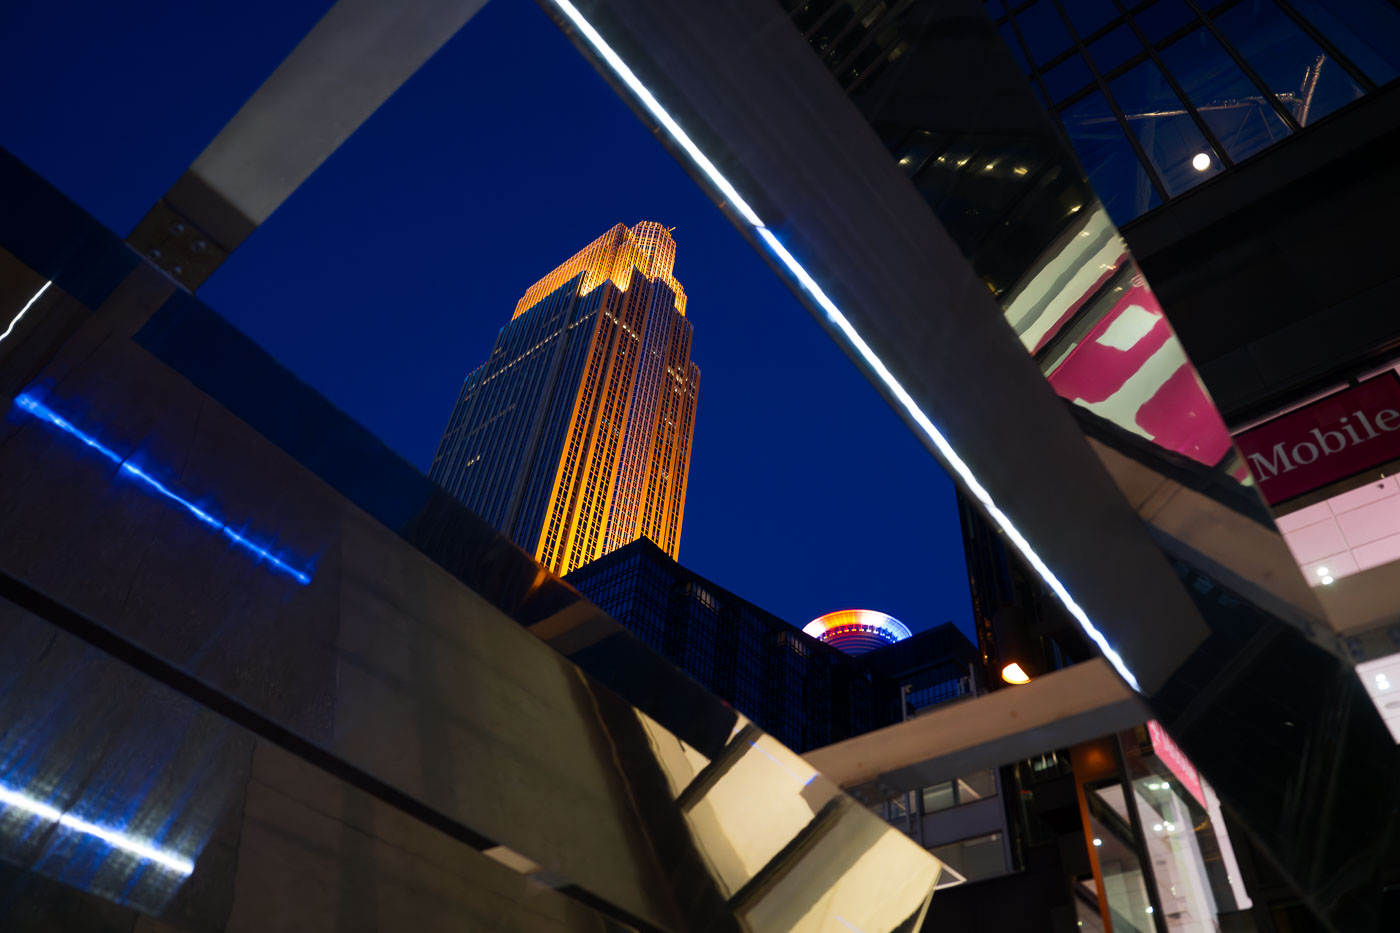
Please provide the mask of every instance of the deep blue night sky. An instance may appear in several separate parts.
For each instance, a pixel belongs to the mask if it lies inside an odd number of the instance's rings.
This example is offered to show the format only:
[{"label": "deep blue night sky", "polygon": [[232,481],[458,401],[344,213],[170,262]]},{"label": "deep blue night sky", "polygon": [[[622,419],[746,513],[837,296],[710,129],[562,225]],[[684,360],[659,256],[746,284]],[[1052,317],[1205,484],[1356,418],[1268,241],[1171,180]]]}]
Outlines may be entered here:
[{"label": "deep blue night sky", "polygon": [[[261,227],[200,292],[201,297],[416,465],[426,470],[464,375],[484,358],[525,287],[613,224],[648,219],[676,227],[677,275],[687,290],[702,381],[680,560],[704,576],[798,625],[824,611],[846,607],[883,609],[918,630],[951,619],[971,633],[969,598],[952,486],[942,470],[755,252],[531,0],[493,0]],[[125,235],[330,4],[257,0],[218,5],[149,0],[123,4],[52,0],[0,7],[0,141],[118,233]]]}]

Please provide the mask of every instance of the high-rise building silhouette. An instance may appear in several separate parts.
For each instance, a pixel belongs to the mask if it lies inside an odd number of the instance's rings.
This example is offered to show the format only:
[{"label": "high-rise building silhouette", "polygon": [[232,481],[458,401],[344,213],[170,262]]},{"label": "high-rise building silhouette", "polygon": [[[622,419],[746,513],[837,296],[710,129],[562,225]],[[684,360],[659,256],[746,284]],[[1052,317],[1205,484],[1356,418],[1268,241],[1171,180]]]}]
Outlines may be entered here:
[{"label": "high-rise building silhouette", "polygon": [[630,228],[619,223],[527,289],[485,363],[467,376],[433,462],[430,477],[554,571],[564,574],[642,536],[652,540],[673,558],[678,554],[700,370],[690,359],[693,327],[685,317],[686,295],[673,274],[676,246],[666,227],[645,221]]}]

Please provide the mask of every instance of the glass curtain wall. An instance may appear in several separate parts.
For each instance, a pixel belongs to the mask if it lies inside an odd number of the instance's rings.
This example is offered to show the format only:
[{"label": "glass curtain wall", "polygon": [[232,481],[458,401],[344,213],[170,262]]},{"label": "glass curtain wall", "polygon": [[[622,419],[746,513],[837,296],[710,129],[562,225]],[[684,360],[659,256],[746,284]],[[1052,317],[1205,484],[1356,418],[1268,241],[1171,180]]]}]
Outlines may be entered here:
[{"label": "glass curtain wall", "polygon": [[1344,3],[1323,3],[1318,0],[1157,0],[1145,3],[1128,0],[986,0],[987,10],[1046,106],[1054,113],[1114,222],[1125,223],[1392,81],[1400,74],[1400,10],[1389,0],[1348,0]]}]

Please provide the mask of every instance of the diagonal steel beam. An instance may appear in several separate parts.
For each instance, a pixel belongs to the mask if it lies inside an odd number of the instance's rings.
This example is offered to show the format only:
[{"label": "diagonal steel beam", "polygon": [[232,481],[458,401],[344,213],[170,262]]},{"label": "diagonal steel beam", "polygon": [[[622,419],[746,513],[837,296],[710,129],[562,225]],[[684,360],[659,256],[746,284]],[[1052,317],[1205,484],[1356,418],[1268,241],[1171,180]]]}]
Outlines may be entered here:
[{"label": "diagonal steel beam", "polygon": [[1033,757],[1050,750],[1067,747],[1143,723],[1152,716],[1143,703],[1100,658],[1035,678],[1028,684],[941,707],[907,721],[805,753],[804,759],[831,781],[871,802],[974,772]]},{"label": "diagonal steel beam", "polygon": [[390,3],[379,0],[338,0],[128,236],[128,241],[192,292],[317,169],[354,131],[483,6],[486,0],[416,0],[412,3]]}]

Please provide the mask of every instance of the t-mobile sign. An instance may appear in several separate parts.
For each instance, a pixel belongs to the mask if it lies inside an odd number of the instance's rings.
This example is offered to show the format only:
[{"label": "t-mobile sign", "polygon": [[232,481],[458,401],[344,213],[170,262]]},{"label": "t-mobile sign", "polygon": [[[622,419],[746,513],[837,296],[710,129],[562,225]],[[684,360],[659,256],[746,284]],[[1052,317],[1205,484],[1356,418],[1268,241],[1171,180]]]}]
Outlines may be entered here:
[{"label": "t-mobile sign", "polygon": [[1203,808],[1208,807],[1199,775],[1195,767],[1167,734],[1160,724],[1154,720],[1148,720],[1147,725],[1154,753],[1163,764],[1178,778],[1181,785]]},{"label": "t-mobile sign", "polygon": [[1268,503],[1278,503],[1396,458],[1400,458],[1400,376],[1393,372],[1323,399],[1236,436],[1236,442]]}]

